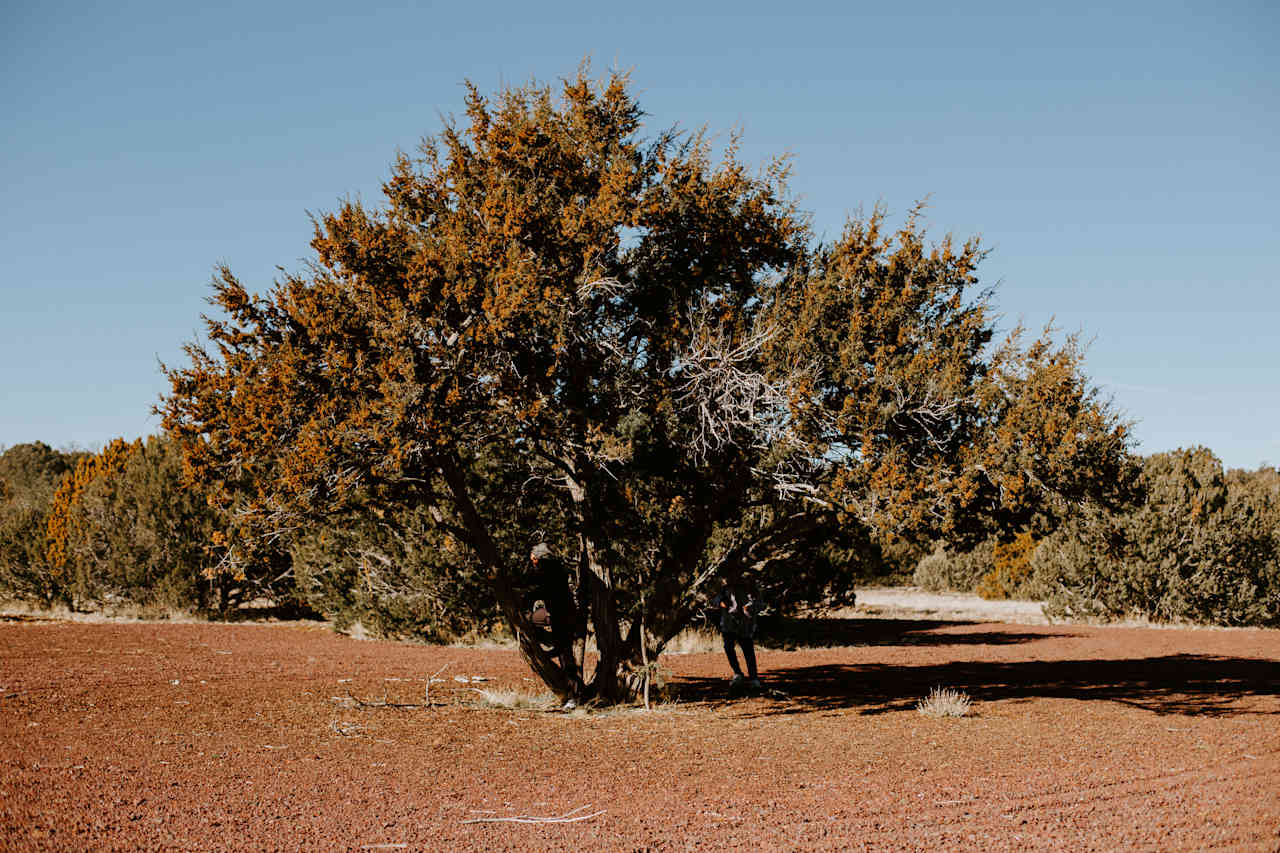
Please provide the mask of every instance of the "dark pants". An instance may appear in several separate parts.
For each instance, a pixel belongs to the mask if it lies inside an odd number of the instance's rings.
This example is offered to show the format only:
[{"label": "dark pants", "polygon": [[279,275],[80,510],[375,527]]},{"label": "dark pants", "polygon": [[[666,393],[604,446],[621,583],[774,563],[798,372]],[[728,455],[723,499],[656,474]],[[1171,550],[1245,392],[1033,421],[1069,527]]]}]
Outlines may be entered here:
[{"label": "dark pants", "polygon": [[735,651],[735,644],[741,648],[747,667],[747,673],[749,678],[753,679],[757,678],[757,667],[753,641],[751,637],[724,633],[723,638],[725,652],[732,671],[737,675],[742,675]]},{"label": "dark pants", "polygon": [[553,633],[553,644],[552,655],[561,669],[568,677],[573,689],[575,697],[581,696],[583,684],[579,675],[576,658],[574,652],[572,635],[557,634]]}]

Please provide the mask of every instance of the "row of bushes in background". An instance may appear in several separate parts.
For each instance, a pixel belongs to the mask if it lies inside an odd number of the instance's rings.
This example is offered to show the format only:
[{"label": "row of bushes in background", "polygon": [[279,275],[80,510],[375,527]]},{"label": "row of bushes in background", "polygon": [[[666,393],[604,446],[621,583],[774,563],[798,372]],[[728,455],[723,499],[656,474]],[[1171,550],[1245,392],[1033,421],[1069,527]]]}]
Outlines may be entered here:
[{"label": "row of bushes in background", "polygon": [[[236,507],[212,508],[203,494],[182,484],[180,452],[167,437],[153,437],[129,443],[117,440],[96,454],[58,451],[39,443],[16,446],[0,455],[0,597],[82,611],[126,607],[157,612],[184,611],[224,614],[253,599],[326,616],[342,626],[358,621],[373,633],[439,639],[488,630],[497,612],[465,550],[433,524],[427,508],[386,510],[371,500],[320,530],[303,531],[258,549],[259,560],[236,576],[214,572],[220,557],[218,544]],[[986,597],[1044,599],[1053,617],[1096,620],[1140,616],[1159,621],[1190,621],[1228,625],[1280,625],[1280,477],[1274,469],[1226,472],[1210,450],[1195,449],[1153,455],[1145,459],[1137,503],[1117,512],[1084,507],[1071,517],[1005,538],[989,538],[959,553],[941,544],[916,564],[914,582],[930,590],[976,591]],[[853,535],[848,543],[829,543],[818,562],[858,564],[802,568],[797,554],[795,578],[771,578],[772,597],[787,605],[787,590],[801,582],[826,584],[828,598],[839,602],[841,582],[893,576],[918,553],[909,542],[886,545]],[[462,566],[461,580],[444,568]]]},{"label": "row of bushes in background", "polygon": [[[497,609],[474,558],[465,547],[433,521],[431,507],[412,507],[370,495],[355,498],[352,509],[320,528],[293,531],[285,538],[260,544],[238,575],[217,572],[237,506],[213,507],[204,492],[183,483],[181,455],[173,439],[155,435],[143,441],[113,441],[97,454],[58,451],[40,443],[17,445],[0,455],[0,597],[79,611],[199,612],[211,616],[228,615],[250,601],[266,602],[280,610],[324,616],[343,629],[358,621],[371,634],[441,640],[490,631],[498,625]],[[855,580],[892,577],[905,581],[920,552],[909,543],[883,544],[859,528],[786,556],[786,575],[762,579],[773,604],[783,611],[815,601],[844,604]],[[491,484],[486,500],[504,501],[508,525],[495,533],[504,552],[528,553],[527,530],[553,541],[567,541],[563,519],[550,516],[553,501],[514,497],[523,490],[503,479],[508,476],[500,459],[475,459],[472,476]],[[525,597],[537,597],[531,581]]]},{"label": "row of bushes in background", "polygon": [[353,512],[322,531],[307,531],[256,549],[257,559],[237,574],[218,573],[221,540],[235,507],[212,507],[201,491],[183,485],[180,451],[168,437],[152,437],[130,443],[116,439],[97,454],[57,451],[41,443],[17,445],[0,455],[0,597],[45,607],[64,606],[74,611],[123,610],[158,614],[187,611],[224,616],[251,601],[263,601],[280,609],[324,615],[345,626],[358,621],[376,633],[439,638],[482,628],[495,617],[493,606],[468,583],[444,585],[440,565],[455,556],[419,512]]},{"label": "row of bushes in background", "polygon": [[1066,619],[1107,620],[1135,616],[1157,621],[1185,621],[1223,625],[1280,625],[1280,476],[1274,468],[1224,472],[1221,462],[1206,448],[1155,454],[1145,459],[1136,504],[1113,513],[1086,507],[1039,536],[1029,530],[1006,540],[989,539],[965,552],[954,552],[941,544],[917,565],[915,583],[930,590],[976,591],[985,597],[1043,599],[1049,616]]},{"label": "row of bushes in background", "polygon": [[58,452],[41,443],[13,446],[0,459],[0,594],[44,606],[62,605],[78,611],[127,606],[163,611],[171,609],[228,610],[259,591],[263,578],[210,577],[206,571],[214,561],[213,544],[224,520],[200,493],[181,486],[181,457],[172,442],[156,437],[132,442],[112,441],[99,454]]}]

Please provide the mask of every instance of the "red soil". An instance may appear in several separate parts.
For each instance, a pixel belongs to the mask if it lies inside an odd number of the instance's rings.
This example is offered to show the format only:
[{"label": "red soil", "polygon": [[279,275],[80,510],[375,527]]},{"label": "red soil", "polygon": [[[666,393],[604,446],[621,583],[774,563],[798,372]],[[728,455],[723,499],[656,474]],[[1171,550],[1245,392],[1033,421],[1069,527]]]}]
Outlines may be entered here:
[{"label": "red soil", "polygon": [[[656,710],[577,714],[469,708],[474,692],[449,676],[483,674],[497,686],[537,689],[516,652],[353,641],[322,628],[292,625],[2,623],[0,632],[0,846],[6,849],[355,849],[514,850],[855,849],[1280,850],[1280,632],[1038,626],[890,620],[842,620],[827,627],[838,648],[760,652],[764,679],[780,694],[728,702],[720,654],[670,656],[681,701]],[[915,702],[937,684],[966,690],[976,702],[971,717],[934,720],[916,713]],[[354,707],[346,696],[422,706],[427,677],[447,666],[427,708]],[[467,822],[516,815],[561,816],[592,816],[575,823]]]}]

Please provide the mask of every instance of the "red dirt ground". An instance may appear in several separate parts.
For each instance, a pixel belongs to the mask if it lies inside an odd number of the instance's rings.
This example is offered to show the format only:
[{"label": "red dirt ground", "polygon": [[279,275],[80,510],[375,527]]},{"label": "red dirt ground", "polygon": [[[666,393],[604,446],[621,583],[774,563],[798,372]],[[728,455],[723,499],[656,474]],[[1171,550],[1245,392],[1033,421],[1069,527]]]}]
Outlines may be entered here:
[{"label": "red dirt ground", "polygon": [[[575,714],[469,708],[474,693],[449,676],[483,674],[496,686],[535,688],[516,652],[357,641],[304,625],[0,623],[0,847],[7,849],[323,849],[525,850],[847,849],[1280,850],[1280,632],[1076,627],[849,619],[826,624],[832,648],[760,652],[763,677],[783,695],[727,701],[720,654],[670,656],[681,701],[657,710]],[[964,689],[976,700],[969,718],[931,719],[916,713],[915,702],[937,684]],[[355,707],[347,697],[422,705],[427,677],[447,666],[427,708]],[[595,816],[575,823],[466,822],[514,815],[559,816]]]}]

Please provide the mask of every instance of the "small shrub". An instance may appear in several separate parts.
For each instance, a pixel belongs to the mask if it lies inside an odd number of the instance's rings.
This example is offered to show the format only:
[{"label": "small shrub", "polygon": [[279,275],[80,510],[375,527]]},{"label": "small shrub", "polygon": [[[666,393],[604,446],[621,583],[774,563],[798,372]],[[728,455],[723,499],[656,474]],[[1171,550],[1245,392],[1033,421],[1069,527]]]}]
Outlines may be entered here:
[{"label": "small shrub", "polygon": [[979,579],[992,568],[994,542],[986,539],[968,551],[956,552],[948,549],[944,543],[939,543],[933,552],[918,562],[913,578],[914,584],[930,592],[973,592]]},{"label": "small shrub", "polygon": [[519,689],[475,688],[479,697],[478,704],[484,707],[513,710],[548,710],[559,705],[557,698],[550,692],[533,693]]},{"label": "small shrub", "polygon": [[971,711],[972,701],[968,695],[957,689],[939,687],[934,688],[928,696],[918,701],[916,710],[923,715],[936,718],[947,717],[964,717]]},{"label": "small shrub", "polygon": [[676,696],[672,685],[673,671],[661,664],[660,659],[649,660],[648,666],[634,666],[623,675],[628,688],[638,701],[643,700],[646,677],[648,681],[650,702],[670,702],[675,700]]},{"label": "small shrub", "polygon": [[943,546],[940,542],[933,552],[921,559],[917,565],[913,575],[913,584],[931,592],[938,592],[950,590],[950,576],[951,562]]},{"label": "small shrub", "polygon": [[663,648],[663,654],[690,654],[716,652],[723,648],[723,641],[719,632],[713,628],[698,626],[693,626],[685,629],[670,640]]}]

